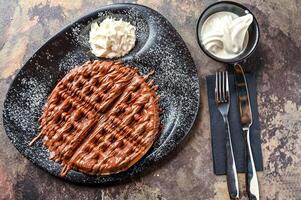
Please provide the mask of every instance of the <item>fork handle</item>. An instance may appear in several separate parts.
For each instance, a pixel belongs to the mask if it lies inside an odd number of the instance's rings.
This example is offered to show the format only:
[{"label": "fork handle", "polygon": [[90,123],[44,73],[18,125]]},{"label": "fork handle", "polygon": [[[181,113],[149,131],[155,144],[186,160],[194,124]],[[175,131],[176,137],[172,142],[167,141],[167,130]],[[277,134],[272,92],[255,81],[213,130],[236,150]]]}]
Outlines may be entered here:
[{"label": "fork handle", "polygon": [[226,133],[225,137],[226,149],[227,171],[227,183],[229,195],[231,199],[239,199],[239,190],[237,172],[236,167],[233,150],[232,146],[231,137],[230,131],[229,124],[227,117],[225,117],[224,120]]},{"label": "fork handle", "polygon": [[245,128],[247,129],[244,129],[244,133],[246,146],[246,159],[247,163],[246,170],[247,168],[246,177],[246,184],[248,196],[250,200],[259,200],[259,188],[257,175],[253,157],[251,145],[250,140],[250,132],[249,128]]}]

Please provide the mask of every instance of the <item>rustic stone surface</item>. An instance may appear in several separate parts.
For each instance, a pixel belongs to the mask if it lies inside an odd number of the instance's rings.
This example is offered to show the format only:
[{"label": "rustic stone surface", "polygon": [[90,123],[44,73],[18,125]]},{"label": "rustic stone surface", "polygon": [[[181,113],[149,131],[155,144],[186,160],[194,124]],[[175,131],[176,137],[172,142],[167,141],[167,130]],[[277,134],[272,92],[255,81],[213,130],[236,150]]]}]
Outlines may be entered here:
[{"label": "rustic stone surface", "polygon": [[[185,41],[195,61],[200,79],[201,89],[201,108],[195,124],[190,134],[174,153],[162,162],[141,176],[127,183],[104,187],[89,187],[70,184],[52,176],[36,167],[20,154],[9,141],[3,129],[2,116],[3,102],[10,83],[24,62],[49,38],[69,23],[103,5],[122,1],[89,1],[77,0],[67,1],[51,0],[47,1],[37,0],[20,1],[16,0],[6,1],[0,0],[0,101],[1,105],[0,134],[0,199],[107,199],[218,199],[228,199],[226,181],[224,176],[217,177],[213,173],[212,166],[209,119],[205,82],[205,76],[213,73],[224,66],[211,60],[202,53],[196,41],[195,30],[197,19],[206,6],[214,2],[208,0],[202,1],[148,0],[140,0],[133,2],[148,6],[160,12],[173,24]],[[251,2],[245,0],[240,1],[253,11],[257,18],[261,29],[260,45],[254,55],[245,64],[257,74],[259,112],[261,121],[264,163],[264,172],[259,173],[260,186],[262,199],[301,199],[301,138],[300,134],[301,124],[301,2],[296,0],[263,1],[259,0]],[[244,176],[240,174],[239,179],[245,200]]]}]

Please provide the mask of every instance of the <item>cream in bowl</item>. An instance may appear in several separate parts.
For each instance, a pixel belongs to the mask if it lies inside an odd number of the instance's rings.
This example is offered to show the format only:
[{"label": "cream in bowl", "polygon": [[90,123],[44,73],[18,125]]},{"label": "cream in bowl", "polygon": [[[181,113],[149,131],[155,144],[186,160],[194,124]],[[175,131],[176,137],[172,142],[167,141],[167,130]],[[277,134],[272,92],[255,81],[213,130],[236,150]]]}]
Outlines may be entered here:
[{"label": "cream in bowl", "polygon": [[251,14],[247,14],[243,16],[239,16],[231,12],[224,11],[218,12],[213,14],[207,18],[202,27],[201,32],[201,39],[202,43],[209,52],[218,57],[224,59],[229,59],[233,58],[237,56],[242,52],[243,52],[246,47],[248,43],[248,28],[250,24],[251,24],[253,20],[253,16]]},{"label": "cream in bowl", "polygon": [[198,42],[201,48],[208,56],[217,61],[231,64],[239,62],[244,60],[254,52],[259,40],[259,27],[256,19],[249,9],[242,5],[234,2],[222,1],[208,6],[203,12],[200,17],[197,24],[197,36]]}]

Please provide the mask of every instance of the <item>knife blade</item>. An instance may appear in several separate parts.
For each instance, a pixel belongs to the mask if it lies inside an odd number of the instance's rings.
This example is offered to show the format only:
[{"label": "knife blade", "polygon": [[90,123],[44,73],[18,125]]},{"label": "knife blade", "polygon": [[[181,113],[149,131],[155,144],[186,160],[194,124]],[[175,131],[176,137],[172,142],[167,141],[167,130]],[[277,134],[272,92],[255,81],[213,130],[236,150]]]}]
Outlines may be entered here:
[{"label": "knife blade", "polygon": [[247,168],[246,177],[246,182],[247,192],[250,200],[259,200],[259,189],[258,180],[255,167],[250,140],[250,128],[253,122],[252,116],[252,112],[250,102],[248,87],[244,72],[240,64],[234,64],[234,73],[236,89],[238,99],[238,103],[240,114],[240,119],[244,135],[245,142],[246,148],[246,170]]}]

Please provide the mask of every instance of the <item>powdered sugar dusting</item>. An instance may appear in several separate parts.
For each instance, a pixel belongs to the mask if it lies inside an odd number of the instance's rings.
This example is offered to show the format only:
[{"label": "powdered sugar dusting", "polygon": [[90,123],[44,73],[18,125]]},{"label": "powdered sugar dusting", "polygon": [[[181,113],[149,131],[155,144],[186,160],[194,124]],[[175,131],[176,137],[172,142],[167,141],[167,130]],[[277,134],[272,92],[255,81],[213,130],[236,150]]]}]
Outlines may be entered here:
[{"label": "powdered sugar dusting", "polygon": [[90,59],[89,58],[89,57],[83,53],[78,50],[73,50],[75,51],[70,51],[66,53],[64,57],[59,64],[58,69],[63,72],[65,73],[68,72],[75,67],[82,64],[84,62]]},{"label": "powdered sugar dusting", "polygon": [[[33,135],[34,131],[32,128],[37,126],[37,119],[41,113],[41,109],[46,99],[44,94],[47,93],[47,89],[46,85],[42,82],[38,82],[36,79],[32,78],[26,79],[28,78],[24,77],[18,86],[20,88],[16,93],[15,99],[18,101],[9,101],[7,107],[10,111],[9,113],[12,120],[20,127],[23,132]],[[31,138],[26,138],[29,139]]]}]

